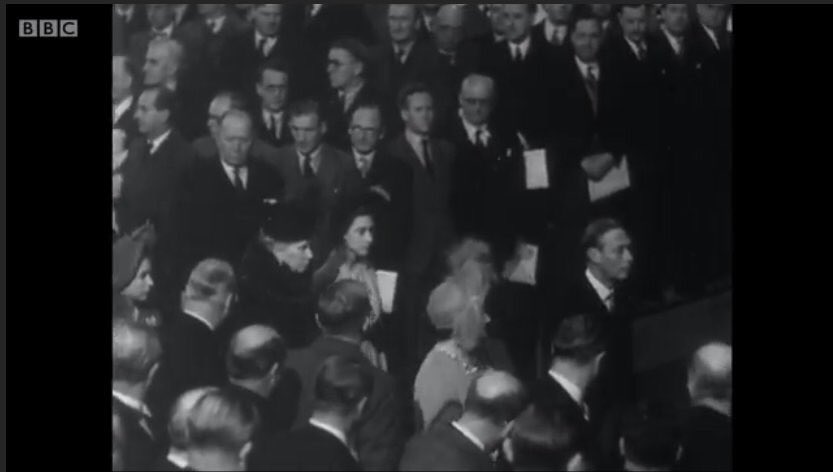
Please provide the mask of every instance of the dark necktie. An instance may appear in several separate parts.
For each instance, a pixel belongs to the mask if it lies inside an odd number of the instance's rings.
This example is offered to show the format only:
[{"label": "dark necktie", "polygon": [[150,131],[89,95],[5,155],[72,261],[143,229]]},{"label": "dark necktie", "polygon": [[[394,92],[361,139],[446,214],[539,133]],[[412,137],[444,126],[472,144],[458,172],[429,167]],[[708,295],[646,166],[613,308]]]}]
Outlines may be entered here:
[{"label": "dark necktie", "polygon": [[400,64],[404,64],[406,59],[405,49],[401,48],[396,50],[396,54],[397,60]]},{"label": "dark necktie", "polygon": [[683,37],[679,37],[681,38],[678,38],[678,44],[679,48],[678,49],[677,56],[679,60],[683,60],[686,52],[685,42]]},{"label": "dark necktie", "polygon": [[487,148],[487,144],[485,138],[484,132],[481,128],[476,131],[475,138],[475,145],[484,149]]},{"label": "dark necktie", "polygon": [[346,93],[344,92],[338,92],[338,96],[339,108],[341,112],[345,112],[346,110]]},{"label": "dark necktie", "polygon": [[233,172],[234,186],[238,193],[245,193],[245,187],[240,174],[242,168],[238,167],[233,167]]},{"label": "dark necktie", "polygon": [[595,115],[598,111],[598,81],[595,74],[595,66],[589,66],[587,70],[587,74],[585,80],[588,92],[593,108]]},{"label": "dark necktie", "polygon": [[262,38],[261,38],[258,45],[258,49],[263,57],[267,57],[268,56],[267,49],[267,43],[268,39],[264,37]]},{"label": "dark necktie", "polygon": [[425,167],[427,172],[430,177],[434,178],[434,170],[432,160],[430,153],[430,145],[428,139],[422,139],[423,158]]},{"label": "dark necktie", "polygon": [[311,154],[306,154],[302,153],[303,159],[303,168],[302,172],[304,177],[307,179],[311,179],[315,177],[315,173],[312,166],[311,162],[312,158]]},{"label": "dark necktie", "polygon": [[276,119],[275,115],[270,113],[270,118],[269,129],[272,134],[277,140],[281,140],[281,130]]},{"label": "dark necktie", "polygon": [[646,59],[647,53],[645,45],[643,43],[639,43],[637,47],[637,56],[639,60],[639,61],[643,61]]}]

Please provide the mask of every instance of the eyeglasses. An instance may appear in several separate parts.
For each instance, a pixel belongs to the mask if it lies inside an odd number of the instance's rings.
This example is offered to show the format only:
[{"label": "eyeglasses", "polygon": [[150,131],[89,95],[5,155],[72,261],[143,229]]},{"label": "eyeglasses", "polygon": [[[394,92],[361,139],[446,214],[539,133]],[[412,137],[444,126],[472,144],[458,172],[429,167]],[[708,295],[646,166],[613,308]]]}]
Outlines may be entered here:
[{"label": "eyeglasses", "polygon": [[349,129],[350,133],[361,133],[365,134],[378,133],[380,130],[380,128],[369,128],[357,126],[351,126]]}]

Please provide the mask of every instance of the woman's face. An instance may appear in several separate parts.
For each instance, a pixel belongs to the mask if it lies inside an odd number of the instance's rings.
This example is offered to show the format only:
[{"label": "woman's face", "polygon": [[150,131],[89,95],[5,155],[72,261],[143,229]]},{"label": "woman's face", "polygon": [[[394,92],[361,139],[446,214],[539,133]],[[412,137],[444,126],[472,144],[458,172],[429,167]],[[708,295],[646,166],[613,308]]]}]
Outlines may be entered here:
[{"label": "woman's face", "polygon": [[301,241],[290,244],[275,243],[272,251],[277,260],[288,266],[293,273],[305,273],[313,257],[313,255],[308,241]]},{"label": "woman's face", "polygon": [[361,257],[367,257],[370,251],[373,241],[374,223],[372,217],[364,215],[354,219],[352,224],[345,235],[344,238],[346,246],[352,252]]},{"label": "woman's face", "polygon": [[122,291],[122,295],[126,296],[133,301],[146,302],[154,283],[151,276],[152,267],[149,258],[144,258],[141,263],[137,272],[132,282]]}]

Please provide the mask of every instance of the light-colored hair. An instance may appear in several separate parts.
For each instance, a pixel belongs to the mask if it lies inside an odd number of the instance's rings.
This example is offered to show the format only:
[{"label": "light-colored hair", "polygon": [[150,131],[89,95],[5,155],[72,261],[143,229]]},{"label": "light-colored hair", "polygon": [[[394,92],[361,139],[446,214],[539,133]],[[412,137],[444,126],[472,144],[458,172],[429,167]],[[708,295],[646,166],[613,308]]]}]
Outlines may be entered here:
[{"label": "light-colored hair", "polygon": [[207,393],[217,391],[217,387],[207,387],[191,390],[186,392],[180,396],[172,408],[171,413],[170,420],[168,424],[168,432],[171,444],[171,447],[182,450],[186,449],[188,445],[188,435],[187,422],[190,411],[197,402]]},{"label": "light-colored hair", "polygon": [[447,265],[449,272],[449,278],[462,288],[470,296],[485,298],[496,276],[494,269],[492,252],[488,244],[480,240],[467,238],[450,250],[447,257]]},{"label": "light-colored hair", "polygon": [[187,427],[188,449],[218,449],[236,454],[250,441],[260,421],[259,415],[255,405],[247,397],[235,390],[225,388],[209,391],[203,394],[189,410],[186,421]]},{"label": "light-colored hair", "polygon": [[159,362],[162,354],[162,347],[157,333],[153,330],[124,319],[114,318],[112,322],[113,326],[112,358],[113,362],[113,380],[126,382],[132,384],[138,384],[146,381],[155,365]]},{"label": "light-colored hair", "polygon": [[210,300],[222,291],[236,292],[236,279],[234,271],[229,263],[218,259],[206,259],[198,264],[192,271],[185,287],[183,296],[185,301],[200,302],[205,302]]}]

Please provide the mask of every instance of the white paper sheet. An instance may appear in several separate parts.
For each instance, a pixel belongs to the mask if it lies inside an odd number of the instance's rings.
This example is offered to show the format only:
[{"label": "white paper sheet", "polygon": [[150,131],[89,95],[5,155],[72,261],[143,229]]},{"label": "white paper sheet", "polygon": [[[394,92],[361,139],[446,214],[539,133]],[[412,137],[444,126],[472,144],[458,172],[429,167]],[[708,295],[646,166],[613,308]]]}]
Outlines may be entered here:
[{"label": "white paper sheet", "polygon": [[394,272],[384,271],[380,270],[376,272],[382,307],[382,311],[386,313],[391,313],[393,310],[393,302],[395,297],[398,274]]},{"label": "white paper sheet", "polygon": [[619,165],[611,168],[602,180],[595,182],[588,180],[588,187],[591,202],[595,202],[603,199],[629,188],[631,184],[627,156],[624,155]]},{"label": "white paper sheet", "polygon": [[546,151],[543,149],[524,151],[526,183],[527,190],[545,189],[549,188],[549,177],[546,158]]},{"label": "white paper sheet", "polygon": [[539,250],[537,246],[528,244],[520,244],[514,264],[516,264],[510,274],[508,279],[513,282],[536,286],[536,279],[538,252]]}]

